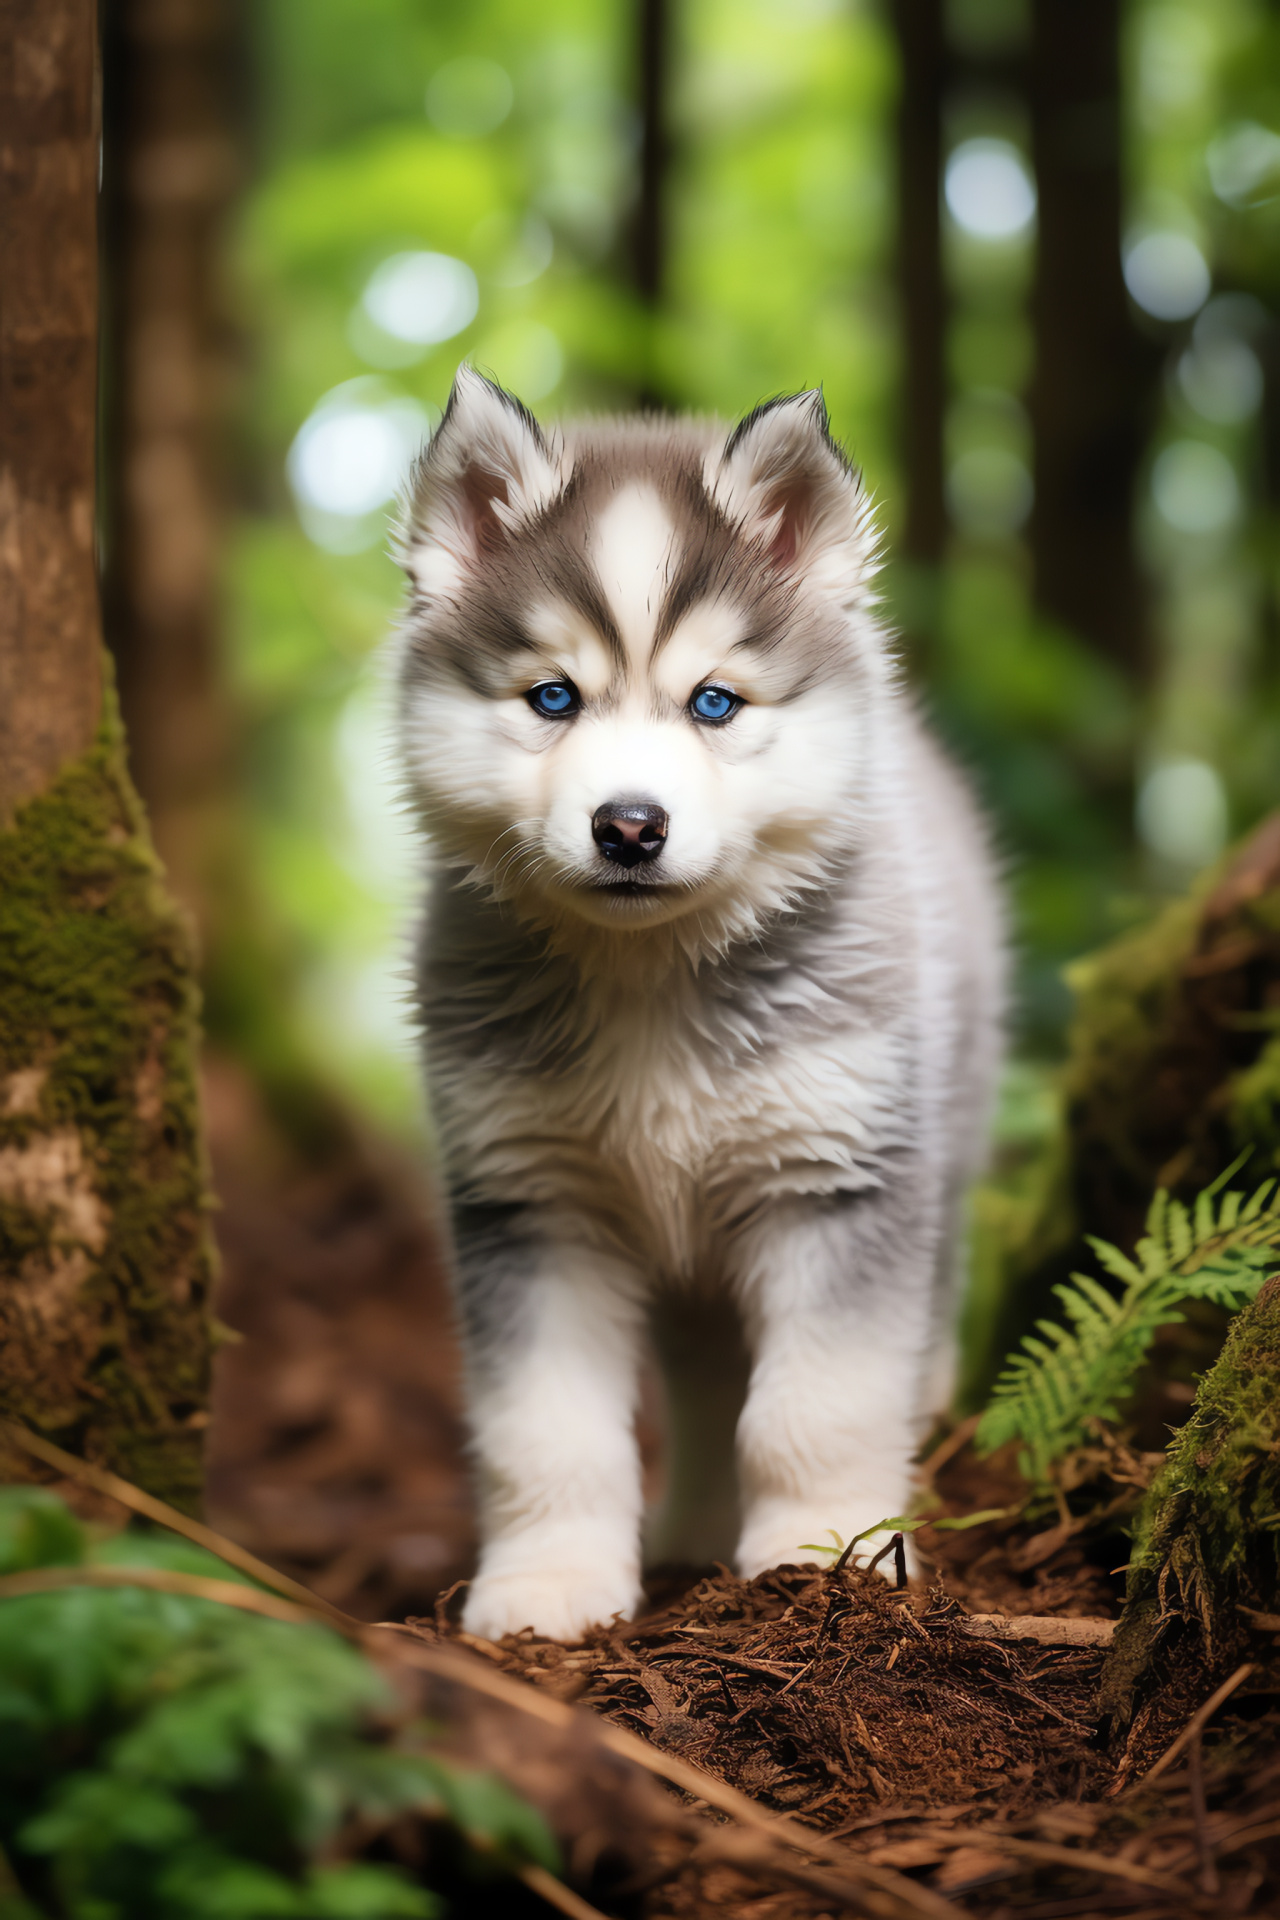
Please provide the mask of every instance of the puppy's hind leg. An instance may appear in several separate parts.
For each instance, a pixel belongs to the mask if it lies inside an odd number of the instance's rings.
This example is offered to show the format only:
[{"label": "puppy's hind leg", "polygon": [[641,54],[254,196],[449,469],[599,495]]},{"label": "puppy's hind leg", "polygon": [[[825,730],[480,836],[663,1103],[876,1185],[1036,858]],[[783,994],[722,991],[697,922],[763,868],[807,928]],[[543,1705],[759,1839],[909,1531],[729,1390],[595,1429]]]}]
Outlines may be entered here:
[{"label": "puppy's hind leg", "polygon": [[740,1525],[734,1438],[747,1386],[748,1362],[739,1312],[733,1300],[683,1294],[662,1295],[653,1312],[653,1343],[663,1379],[666,1418],[665,1493],[646,1530],[646,1559],[650,1565],[668,1562],[698,1566],[731,1559]]},{"label": "puppy's hind leg", "polygon": [[737,1566],[748,1577],[776,1564],[809,1562],[831,1529],[846,1540],[903,1511],[911,1496],[923,1377],[932,1343],[933,1275],[936,1256],[936,1205],[904,1181],[896,1191],[881,1190],[840,1200],[782,1204],[763,1218],[744,1245],[742,1280],[753,1359],[752,1377],[738,1435],[744,1511]]}]

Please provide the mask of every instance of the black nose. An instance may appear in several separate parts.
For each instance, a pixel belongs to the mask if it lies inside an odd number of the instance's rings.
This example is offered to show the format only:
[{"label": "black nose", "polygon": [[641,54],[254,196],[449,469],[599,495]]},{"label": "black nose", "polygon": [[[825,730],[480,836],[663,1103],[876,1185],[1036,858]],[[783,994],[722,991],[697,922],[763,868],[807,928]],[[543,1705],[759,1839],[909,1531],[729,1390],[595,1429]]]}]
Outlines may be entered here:
[{"label": "black nose", "polygon": [[593,836],[604,858],[627,869],[658,857],[662,853],[668,830],[668,815],[657,805],[609,802],[596,809],[592,824]]}]

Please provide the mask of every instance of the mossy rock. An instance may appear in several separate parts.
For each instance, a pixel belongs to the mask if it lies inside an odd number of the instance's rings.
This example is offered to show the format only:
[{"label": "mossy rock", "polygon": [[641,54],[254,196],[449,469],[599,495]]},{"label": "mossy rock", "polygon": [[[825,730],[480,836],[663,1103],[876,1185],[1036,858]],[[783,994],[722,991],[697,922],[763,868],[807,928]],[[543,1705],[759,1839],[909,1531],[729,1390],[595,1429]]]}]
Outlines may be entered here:
[{"label": "mossy rock", "polygon": [[1189,1650],[1210,1677],[1259,1649],[1251,1628],[1251,1614],[1275,1615],[1280,1602],[1280,1275],[1275,1275],[1233,1320],[1222,1353],[1201,1384],[1191,1415],[1170,1446],[1168,1459],[1146,1496],[1135,1525],[1124,1613],[1104,1676],[1103,1707],[1121,1725],[1128,1723],[1137,1695],[1157,1681],[1159,1666],[1172,1652]]},{"label": "mossy rock", "polygon": [[[214,1270],[197,1089],[198,1004],[190,929],[165,891],[138,799],[129,781],[114,700],[108,692],[106,715],[93,747],[0,831],[0,1410],[190,1511],[197,1501],[211,1343],[208,1304]],[[27,1477],[17,1460],[4,1460],[6,1478]]]},{"label": "mossy rock", "polygon": [[1136,1237],[1155,1187],[1190,1196],[1211,1182],[1241,1150],[1252,1149],[1251,1178],[1280,1165],[1280,818],[1273,814],[1227,861],[1147,926],[1111,944],[1067,970],[1077,1001],[1064,1089],[1075,1211],[1084,1228],[1126,1246]]},{"label": "mossy rock", "polygon": [[[1149,923],[1075,963],[1066,974],[1076,1001],[1062,1083],[1063,1125],[1037,1172],[1038,1202],[1021,1210],[1000,1250],[1002,1303],[979,1387],[988,1388],[995,1367],[1041,1316],[1057,1317],[1053,1290],[1078,1264],[1086,1232],[1128,1249],[1140,1236],[1152,1193],[1160,1186],[1189,1201],[1244,1150],[1250,1155],[1242,1178],[1255,1184],[1280,1165],[1280,819],[1279,813]],[[1177,1370],[1188,1378],[1207,1363],[1223,1336],[1220,1315],[1192,1312]],[[1168,1409],[1155,1408],[1151,1444],[1159,1444]]]}]

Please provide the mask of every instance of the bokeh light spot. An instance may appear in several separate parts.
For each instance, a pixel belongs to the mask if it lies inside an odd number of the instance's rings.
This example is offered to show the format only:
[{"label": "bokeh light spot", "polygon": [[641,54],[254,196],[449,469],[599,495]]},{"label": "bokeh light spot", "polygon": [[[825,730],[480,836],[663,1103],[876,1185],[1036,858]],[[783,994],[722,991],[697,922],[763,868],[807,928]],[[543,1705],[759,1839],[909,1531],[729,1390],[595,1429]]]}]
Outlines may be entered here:
[{"label": "bokeh light spot", "polygon": [[1280,192],[1280,135],[1256,122],[1238,122],[1225,129],[1211,141],[1206,153],[1206,165],[1213,191],[1223,202],[1234,207],[1255,204]]},{"label": "bokeh light spot", "polygon": [[1151,769],[1139,788],[1135,821],[1142,840],[1153,853],[1177,865],[1193,870],[1216,858],[1226,841],[1229,823],[1227,800],[1221,780],[1214,768],[1202,760],[1187,757],[1168,761]]},{"label": "bokeh light spot", "polygon": [[1219,449],[1200,441],[1186,439],[1167,446],[1156,459],[1152,472],[1152,493],[1158,511],[1170,526],[1183,533],[1211,533],[1223,530],[1234,521],[1241,506],[1240,488],[1233,465]]},{"label": "bokeh light spot", "polygon": [[952,518],[960,528],[981,536],[998,537],[1014,533],[1025,524],[1033,502],[1033,481],[1025,462],[1014,453],[999,447],[974,447],[958,455],[947,474],[947,499]]},{"label": "bokeh light spot", "polygon": [[1228,337],[1207,339],[1184,354],[1178,364],[1178,384],[1187,402],[1204,418],[1219,424],[1234,424],[1249,418],[1259,407],[1263,393],[1263,372],[1257,355],[1246,342]]},{"label": "bokeh light spot", "polygon": [[314,543],[335,552],[355,552],[375,543],[382,533],[380,513],[404,481],[413,458],[429,435],[433,421],[425,409],[409,398],[388,394],[376,380],[362,379],[345,383],[322,398],[297,433],[287,456],[287,474],[303,527]]},{"label": "bokeh light spot", "polygon": [[973,138],[960,143],[948,159],[945,177],[945,200],[953,219],[967,234],[986,240],[1009,240],[1028,230],[1034,218],[1037,205],[1035,183],[1021,154],[1010,141],[992,138]]},{"label": "bokeh light spot", "polygon": [[479,293],[476,275],[466,263],[444,254],[423,251],[398,253],[381,262],[371,275],[361,297],[361,306],[374,324],[393,339],[424,348],[451,339],[471,323],[479,308]]},{"label": "bokeh light spot", "polygon": [[1126,250],[1124,258],[1124,281],[1135,303],[1154,318],[1172,321],[1191,317],[1204,303],[1212,286],[1209,268],[1200,247],[1186,235],[1175,231],[1158,231],[1145,234]]}]

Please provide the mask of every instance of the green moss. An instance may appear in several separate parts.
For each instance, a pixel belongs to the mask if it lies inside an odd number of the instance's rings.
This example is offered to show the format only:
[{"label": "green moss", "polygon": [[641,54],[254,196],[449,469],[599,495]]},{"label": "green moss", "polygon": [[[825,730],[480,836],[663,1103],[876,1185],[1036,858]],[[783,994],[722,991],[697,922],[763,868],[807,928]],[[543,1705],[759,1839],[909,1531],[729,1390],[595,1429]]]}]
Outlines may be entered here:
[{"label": "green moss", "polygon": [[1190,1418],[1171,1444],[1167,1461],[1147,1494],[1135,1525],[1125,1609],[1104,1682],[1104,1706],[1125,1720],[1136,1689],[1170,1630],[1195,1634],[1204,1663],[1213,1670],[1238,1653],[1247,1633],[1245,1608],[1274,1613],[1280,1600],[1280,1276],[1275,1276],[1234,1319],[1220,1357],[1201,1384]]},{"label": "green moss", "polygon": [[[1269,1149],[1271,1164],[1280,1164],[1277,1158],[1277,1145],[1280,1141],[1280,1033],[1268,1042],[1254,1064],[1234,1076],[1228,1089],[1226,1111],[1233,1134],[1241,1144],[1261,1144],[1265,1154]],[[1280,1012],[1272,1011],[1271,1019],[1280,1024]]]},{"label": "green moss", "polygon": [[[998,1256],[1000,1274],[987,1291],[1003,1298],[989,1352],[996,1361],[1042,1318],[1056,1315],[1053,1290],[1080,1262],[1082,1235],[1090,1233],[1127,1248],[1139,1237],[1151,1193],[1160,1185],[1186,1200],[1206,1186],[1246,1147],[1251,1155],[1243,1180],[1257,1182],[1280,1162],[1280,837],[1273,819],[1152,920],[1070,966],[1066,976],[1076,1001],[1062,1083],[1063,1135],[1046,1153],[1039,1171],[1040,1202],[1011,1216]],[[1221,1338],[1221,1322],[1209,1312],[1188,1363],[1206,1366]],[[992,1375],[971,1378],[970,1394],[979,1404]],[[1160,1411],[1145,1444],[1159,1443]]]},{"label": "green moss", "polygon": [[[1194,897],[1176,901],[1147,924],[1070,966],[1064,975],[1075,999],[1063,1092],[1076,1163],[1075,1186],[1101,1183],[1110,1205],[1147,1204],[1154,1184],[1149,1142],[1132,1129],[1134,1106],[1148,1087],[1150,1067],[1174,1017],[1183,967],[1195,941],[1201,901]],[[1091,1216],[1086,1230],[1101,1233],[1106,1229]]]},{"label": "green moss", "polygon": [[200,1430],[207,1395],[213,1258],[197,1089],[198,1004],[189,927],[165,892],[141,808],[125,770],[124,743],[110,690],[98,739],[47,791],[21,809],[0,843],[0,1402],[8,1413],[190,1510],[199,1495]]}]

